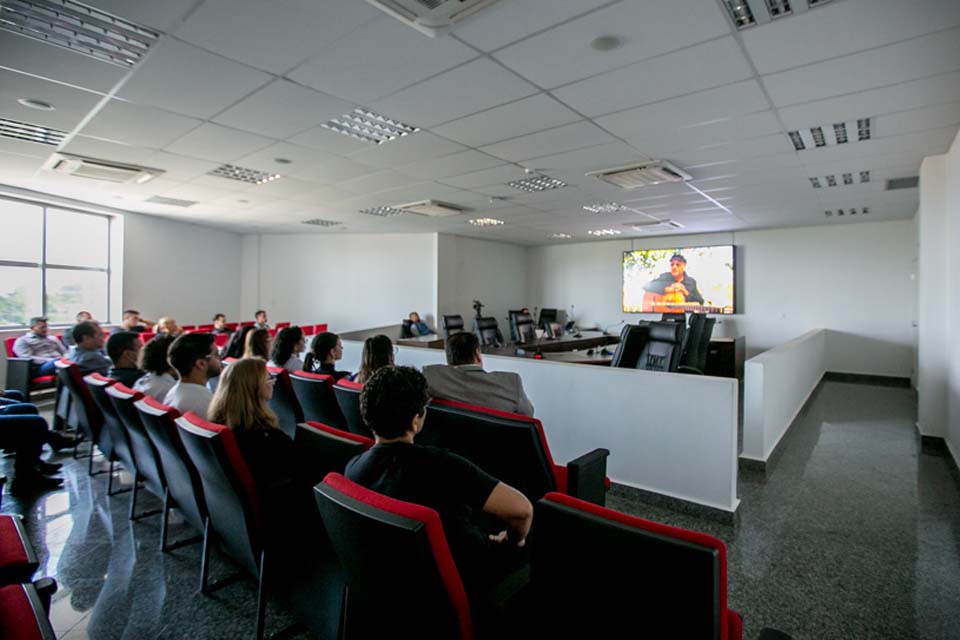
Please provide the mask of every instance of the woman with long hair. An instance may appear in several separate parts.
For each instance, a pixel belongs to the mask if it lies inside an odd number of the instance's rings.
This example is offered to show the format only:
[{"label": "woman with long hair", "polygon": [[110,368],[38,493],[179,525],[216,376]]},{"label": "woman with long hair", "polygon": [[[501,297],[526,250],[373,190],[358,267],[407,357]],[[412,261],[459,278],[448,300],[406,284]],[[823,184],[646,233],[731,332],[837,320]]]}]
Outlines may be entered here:
[{"label": "woman with long hair", "polygon": [[227,345],[221,355],[224,358],[242,358],[247,336],[255,328],[251,325],[241,327],[238,331],[233,332]]},{"label": "woman with long hair", "polygon": [[343,354],[342,343],[338,335],[331,332],[324,332],[315,336],[311,344],[311,348],[304,361],[304,370],[311,373],[331,375],[335,381],[350,375],[350,371],[336,371],[335,361],[341,359]]},{"label": "woman with long hair", "polygon": [[394,364],[394,346],[388,336],[380,334],[366,339],[364,343],[359,371],[349,378],[363,385],[380,368]]},{"label": "woman with long hair", "polygon": [[168,361],[168,351],[175,338],[166,334],[160,334],[151,339],[140,352],[138,367],[147,373],[133,384],[133,389],[151,397],[158,401],[163,402],[168,392],[176,383],[175,371]]},{"label": "woman with long hair", "polygon": [[252,357],[259,358],[266,362],[270,356],[270,337],[269,330],[265,329],[254,329],[247,334],[244,345],[243,358],[250,358]]},{"label": "woman with long hair", "polygon": [[275,337],[271,350],[269,365],[284,368],[291,372],[303,369],[303,364],[298,355],[305,349],[305,341],[303,332],[297,325],[281,329]]}]

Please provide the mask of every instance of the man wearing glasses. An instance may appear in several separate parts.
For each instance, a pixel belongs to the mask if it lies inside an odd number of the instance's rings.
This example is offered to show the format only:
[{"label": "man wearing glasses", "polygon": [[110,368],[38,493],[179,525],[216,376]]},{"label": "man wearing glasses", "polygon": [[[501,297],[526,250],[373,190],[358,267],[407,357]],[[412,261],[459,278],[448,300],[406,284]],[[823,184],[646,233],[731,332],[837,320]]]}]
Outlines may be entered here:
[{"label": "man wearing glasses", "polygon": [[192,333],[180,336],[170,345],[169,356],[170,364],[178,371],[180,380],[167,394],[164,404],[175,408],[182,413],[192,411],[206,420],[212,394],[207,386],[207,382],[221,373],[221,362],[213,334],[203,333]]}]

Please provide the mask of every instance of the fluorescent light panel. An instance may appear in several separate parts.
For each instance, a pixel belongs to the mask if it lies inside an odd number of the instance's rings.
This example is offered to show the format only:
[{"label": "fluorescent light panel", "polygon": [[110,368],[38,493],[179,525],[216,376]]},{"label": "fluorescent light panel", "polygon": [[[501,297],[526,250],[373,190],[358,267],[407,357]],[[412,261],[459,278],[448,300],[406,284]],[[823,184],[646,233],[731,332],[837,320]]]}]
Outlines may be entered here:
[{"label": "fluorescent light panel", "polygon": [[145,200],[147,203],[186,208],[196,204],[198,202],[160,196],[154,196]]},{"label": "fluorescent light panel", "polygon": [[224,164],[209,172],[208,175],[219,177],[251,184],[259,185],[279,179],[280,175],[253,169],[245,168],[229,164]]},{"label": "fluorescent light panel", "polygon": [[552,239],[570,239],[574,237],[570,234],[564,233],[554,233],[549,237]]},{"label": "fluorescent light panel", "polygon": [[474,219],[471,219],[467,221],[471,225],[479,227],[498,226],[503,225],[504,221],[498,219],[488,218],[478,218]]},{"label": "fluorescent light panel", "polygon": [[872,131],[872,121],[869,117],[850,121],[814,126],[807,129],[801,129],[788,132],[788,136],[796,151],[801,151],[807,149],[850,143],[850,131],[857,130],[857,141],[863,141],[871,139]]},{"label": "fluorescent light panel", "polygon": [[302,221],[302,224],[324,227],[331,227],[343,224],[339,221],[316,218],[314,219],[306,220]]},{"label": "fluorescent light panel", "polygon": [[392,119],[362,108],[355,108],[353,111],[333,119],[321,125],[321,127],[346,135],[365,142],[380,144],[420,131],[420,129],[411,125]]},{"label": "fluorescent light panel", "polygon": [[0,29],[16,33],[113,64],[129,68],[135,66],[146,54],[159,37],[159,33],[132,22],[72,0],[4,0],[0,5]]},{"label": "fluorescent light panel", "polygon": [[622,232],[616,229],[611,229],[603,229],[589,230],[587,233],[590,235],[599,237],[620,235]]},{"label": "fluorescent light panel", "polygon": [[539,174],[520,180],[508,182],[507,185],[520,190],[532,193],[565,187],[568,185],[561,181],[542,174]]},{"label": "fluorescent light panel", "polygon": [[373,207],[361,210],[358,213],[383,217],[389,217],[399,215],[403,213],[402,210],[392,207],[380,206],[382,207]]},{"label": "fluorescent light panel", "polygon": [[771,18],[775,19],[783,17],[792,13],[792,10],[790,0],[766,0],[766,5]]},{"label": "fluorescent light panel", "polygon": [[[841,174],[842,184],[846,186],[853,185],[856,181],[854,176],[854,172],[845,172]],[[835,174],[823,175],[823,179],[826,183],[828,187],[837,187],[840,183]],[[870,170],[859,171],[859,184],[870,183]],[[819,176],[809,178],[811,185],[814,189],[820,189],[823,185]]]},{"label": "fluorescent light panel", "polygon": [[613,213],[626,210],[626,207],[618,203],[612,202],[600,203],[585,205],[581,208],[586,211],[597,214],[604,213]]},{"label": "fluorescent light panel", "polygon": [[744,29],[757,23],[750,8],[746,0],[723,0],[723,4],[735,26],[739,29]]}]

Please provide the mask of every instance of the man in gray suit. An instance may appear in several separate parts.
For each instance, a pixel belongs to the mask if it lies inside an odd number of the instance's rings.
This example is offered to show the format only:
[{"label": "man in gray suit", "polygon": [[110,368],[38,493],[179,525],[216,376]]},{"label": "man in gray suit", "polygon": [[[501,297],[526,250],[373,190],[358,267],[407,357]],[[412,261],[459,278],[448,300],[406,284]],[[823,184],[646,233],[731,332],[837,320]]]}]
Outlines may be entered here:
[{"label": "man in gray suit", "polygon": [[448,365],[426,365],[423,370],[432,396],[529,416],[533,416],[535,409],[523,390],[521,379],[518,374],[510,372],[487,372],[483,370],[479,341],[473,333],[462,332],[451,336],[446,340],[446,353]]}]

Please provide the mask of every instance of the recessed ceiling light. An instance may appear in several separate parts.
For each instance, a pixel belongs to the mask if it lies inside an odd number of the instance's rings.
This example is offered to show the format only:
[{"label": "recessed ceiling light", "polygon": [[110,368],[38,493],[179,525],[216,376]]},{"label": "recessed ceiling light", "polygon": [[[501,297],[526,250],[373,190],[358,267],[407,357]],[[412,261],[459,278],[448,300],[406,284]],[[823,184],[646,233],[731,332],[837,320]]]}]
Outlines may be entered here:
[{"label": "recessed ceiling light", "polygon": [[496,226],[503,225],[504,221],[496,219],[490,218],[478,218],[474,219],[471,219],[467,221],[471,225],[479,227]]},{"label": "recessed ceiling light", "polygon": [[746,0],[723,0],[724,6],[737,29],[742,29],[754,25],[756,22],[749,5]]},{"label": "recessed ceiling light", "polygon": [[608,51],[616,49],[623,45],[624,40],[620,37],[615,35],[606,35],[595,38],[590,44],[591,48],[598,51]]},{"label": "recessed ceiling light", "polygon": [[353,111],[333,119],[321,125],[321,127],[349,136],[362,141],[380,144],[420,131],[417,127],[394,120],[362,108],[355,108]]},{"label": "recessed ceiling light", "polygon": [[291,160],[286,158],[279,157],[274,159],[275,163],[287,165],[292,163],[292,161]]},{"label": "recessed ceiling light", "polygon": [[574,237],[570,234],[564,233],[553,233],[555,234],[551,234],[550,238],[553,239],[570,239]]},{"label": "recessed ceiling light", "polygon": [[542,174],[533,174],[530,178],[508,182],[507,185],[520,190],[532,193],[548,190],[566,187],[568,185],[561,181]]},{"label": "recessed ceiling light", "polygon": [[[807,129],[800,129],[788,132],[788,136],[796,151],[814,148],[820,148],[837,144],[847,144],[850,140],[848,132],[856,129],[858,133],[857,141],[869,140],[871,136],[871,118],[861,118],[854,121],[836,122],[829,125],[814,126]],[[829,136],[827,132],[832,131],[833,135]]]},{"label": "recessed ceiling light", "polygon": [[23,106],[34,109],[44,111],[54,111],[55,107],[49,103],[38,99],[28,98],[21,98],[16,101]]},{"label": "recessed ceiling light", "polygon": [[790,0],[766,0],[767,7],[772,19],[779,18],[792,13],[792,9],[790,5]]},{"label": "recessed ceiling light", "polygon": [[403,213],[403,211],[393,207],[381,206],[360,210],[359,213],[368,215],[372,215],[382,217],[387,217],[399,215]]},{"label": "recessed ceiling light", "polygon": [[620,235],[622,232],[616,229],[598,229],[594,230],[589,230],[587,234],[600,237],[603,236],[609,236]]},{"label": "recessed ceiling light", "polygon": [[280,175],[253,169],[245,168],[229,164],[224,164],[209,172],[208,175],[234,180],[256,185],[261,185],[279,179]]},{"label": "recessed ceiling light", "polygon": [[612,202],[605,203],[600,203],[585,205],[581,208],[586,211],[597,214],[602,213],[612,213],[626,210],[626,207],[618,203]]}]

